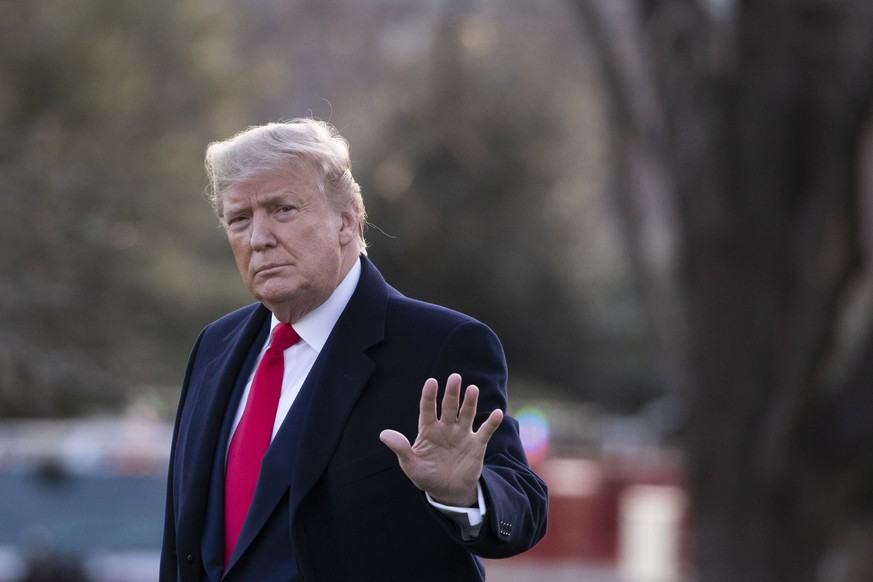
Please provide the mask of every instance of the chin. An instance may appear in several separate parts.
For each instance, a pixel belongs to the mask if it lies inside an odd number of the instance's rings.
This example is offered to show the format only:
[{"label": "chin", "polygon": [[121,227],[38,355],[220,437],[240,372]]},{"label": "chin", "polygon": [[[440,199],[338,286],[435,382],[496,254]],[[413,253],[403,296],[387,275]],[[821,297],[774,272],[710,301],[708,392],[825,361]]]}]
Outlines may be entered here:
[{"label": "chin", "polygon": [[259,297],[262,302],[274,304],[294,304],[302,302],[306,302],[310,299],[310,295],[305,288],[301,288],[301,286],[296,284],[287,284],[283,285],[274,285],[262,286],[259,290]]}]

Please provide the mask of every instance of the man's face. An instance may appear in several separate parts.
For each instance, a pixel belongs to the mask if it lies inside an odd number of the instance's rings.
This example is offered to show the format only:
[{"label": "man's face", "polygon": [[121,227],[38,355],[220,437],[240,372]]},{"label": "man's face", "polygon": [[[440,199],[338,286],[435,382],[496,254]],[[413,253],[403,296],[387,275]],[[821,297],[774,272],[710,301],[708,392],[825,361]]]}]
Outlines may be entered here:
[{"label": "man's face", "polygon": [[270,175],[230,187],[222,195],[223,218],[231,248],[244,283],[254,297],[265,304],[283,322],[294,323],[303,315],[322,304],[336,288],[357,257],[355,222],[350,211],[339,212],[331,208],[326,199],[318,190],[309,171],[303,167],[281,175]]}]

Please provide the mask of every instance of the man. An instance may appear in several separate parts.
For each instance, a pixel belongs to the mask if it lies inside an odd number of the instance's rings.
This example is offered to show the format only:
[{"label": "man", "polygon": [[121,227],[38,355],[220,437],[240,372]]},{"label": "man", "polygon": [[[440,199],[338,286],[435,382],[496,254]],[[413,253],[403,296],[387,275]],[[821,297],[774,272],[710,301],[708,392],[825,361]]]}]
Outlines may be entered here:
[{"label": "man", "polygon": [[251,128],[226,141],[209,145],[206,157],[211,202],[225,230],[242,279],[257,303],[227,315],[203,329],[190,355],[177,414],[170,465],[160,581],[298,581],[461,582],[485,579],[478,557],[509,557],[530,548],[545,534],[547,507],[546,487],[527,465],[514,420],[503,415],[506,405],[506,368],[501,345],[490,329],[465,315],[406,298],[389,286],[366,256],[364,207],[360,189],[351,174],[348,145],[332,126],[310,119]]}]

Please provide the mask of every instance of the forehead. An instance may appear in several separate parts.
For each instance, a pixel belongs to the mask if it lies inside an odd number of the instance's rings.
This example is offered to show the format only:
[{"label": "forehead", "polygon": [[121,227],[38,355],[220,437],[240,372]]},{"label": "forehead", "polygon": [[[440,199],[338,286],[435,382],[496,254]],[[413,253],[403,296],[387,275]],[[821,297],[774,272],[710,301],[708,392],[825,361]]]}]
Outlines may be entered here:
[{"label": "forehead", "polygon": [[222,204],[229,207],[248,206],[268,203],[276,199],[292,197],[298,198],[309,198],[320,194],[315,180],[312,173],[304,169],[295,169],[290,171],[266,173],[249,178],[231,185],[221,193]]}]

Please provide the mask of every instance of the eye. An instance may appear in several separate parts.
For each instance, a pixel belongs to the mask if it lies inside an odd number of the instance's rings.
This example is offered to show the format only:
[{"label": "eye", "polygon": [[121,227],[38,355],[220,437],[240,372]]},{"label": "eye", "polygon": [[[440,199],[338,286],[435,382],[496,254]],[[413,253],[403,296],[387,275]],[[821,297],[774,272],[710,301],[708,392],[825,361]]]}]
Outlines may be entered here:
[{"label": "eye", "polygon": [[226,223],[227,228],[237,230],[245,225],[249,218],[248,216],[244,215],[235,215],[227,218]]},{"label": "eye", "polygon": [[275,212],[278,217],[283,218],[289,218],[295,214],[298,210],[298,207],[294,205],[281,205],[276,207]]}]

